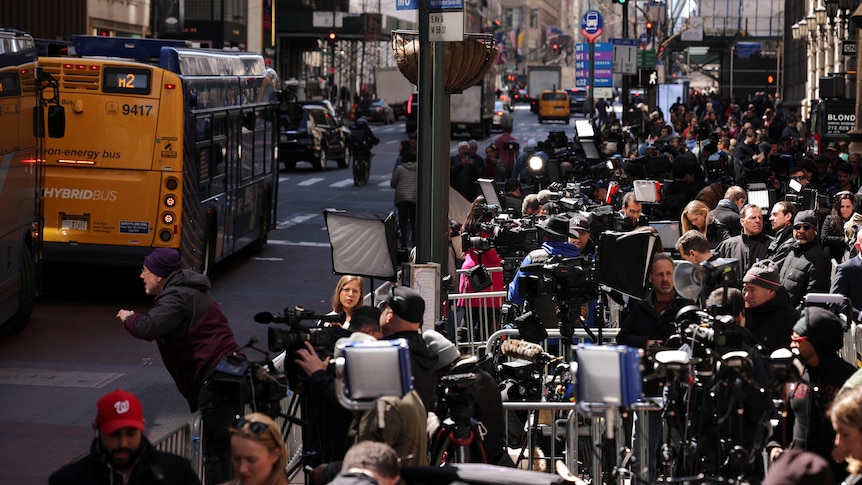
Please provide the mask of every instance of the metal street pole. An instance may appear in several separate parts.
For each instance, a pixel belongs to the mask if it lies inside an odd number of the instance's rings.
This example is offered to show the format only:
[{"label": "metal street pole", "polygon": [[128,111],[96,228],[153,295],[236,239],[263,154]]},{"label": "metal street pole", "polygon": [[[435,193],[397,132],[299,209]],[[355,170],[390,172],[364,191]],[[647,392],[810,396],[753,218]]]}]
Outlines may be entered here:
[{"label": "metal street pole", "polygon": [[[630,122],[628,113],[630,101],[629,98],[629,74],[622,73],[621,79],[622,77],[621,88],[621,107],[622,111],[621,120],[624,124],[628,124]],[[627,39],[628,37],[628,2],[626,2],[621,5],[622,11],[622,29],[621,34],[622,38]]]}]

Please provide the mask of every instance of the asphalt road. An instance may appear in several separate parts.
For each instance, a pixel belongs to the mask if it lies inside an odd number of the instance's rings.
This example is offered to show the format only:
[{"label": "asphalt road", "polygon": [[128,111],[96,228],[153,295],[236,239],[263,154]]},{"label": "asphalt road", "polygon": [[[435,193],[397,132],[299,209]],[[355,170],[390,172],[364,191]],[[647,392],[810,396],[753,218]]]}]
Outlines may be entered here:
[{"label": "asphalt road", "polygon": [[[46,293],[38,300],[29,326],[18,335],[0,339],[0,484],[45,483],[51,472],[87,451],[94,432],[90,426],[95,416],[95,403],[101,395],[117,387],[132,391],[141,398],[151,438],[156,438],[192,421],[193,417],[163,365],[154,343],[137,340],[128,335],[114,316],[120,307],[146,312],[150,301],[137,274],[121,273],[105,268],[71,266],[53,269],[47,276]],[[276,312],[299,305],[316,312],[326,312],[338,276],[332,274],[331,255],[322,210],[332,208],[384,213],[392,210],[393,191],[388,184],[399,141],[404,138],[404,121],[386,126],[375,124],[371,127],[382,141],[376,148],[369,186],[353,187],[351,172],[330,162],[326,171],[317,173],[304,163],[293,172],[280,172],[278,228],[270,233],[269,244],[257,255],[240,253],[218,265],[212,276],[213,292],[242,345],[255,335],[265,348],[266,327],[251,320],[258,311]],[[551,128],[572,134],[571,125],[540,125],[523,105],[516,110],[514,135],[524,144],[528,138],[544,139]],[[479,140],[482,152],[489,140]]]}]

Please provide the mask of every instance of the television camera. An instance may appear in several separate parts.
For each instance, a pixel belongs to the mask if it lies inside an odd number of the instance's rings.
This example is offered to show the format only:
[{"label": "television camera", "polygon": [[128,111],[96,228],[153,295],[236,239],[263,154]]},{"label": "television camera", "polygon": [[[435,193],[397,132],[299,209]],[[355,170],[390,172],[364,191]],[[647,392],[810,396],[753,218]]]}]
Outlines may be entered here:
[{"label": "television camera", "polygon": [[518,284],[524,297],[529,300],[544,295],[551,295],[558,304],[582,305],[598,297],[598,285],[595,275],[595,262],[593,258],[586,256],[579,256],[572,258],[562,258],[553,255],[547,262],[524,265],[520,269],[526,274],[520,277]]},{"label": "television camera", "polygon": [[304,347],[304,342],[309,342],[320,355],[331,356],[334,351],[336,341],[340,338],[350,336],[350,332],[341,328],[328,326],[321,327],[301,324],[305,320],[343,324],[345,320],[345,313],[326,315],[316,314],[301,307],[296,307],[292,309],[287,308],[281,313],[260,312],[253,317],[255,321],[262,324],[277,323],[285,324],[289,327],[287,330],[269,327],[268,332],[268,349],[273,352],[284,350],[289,355]]}]

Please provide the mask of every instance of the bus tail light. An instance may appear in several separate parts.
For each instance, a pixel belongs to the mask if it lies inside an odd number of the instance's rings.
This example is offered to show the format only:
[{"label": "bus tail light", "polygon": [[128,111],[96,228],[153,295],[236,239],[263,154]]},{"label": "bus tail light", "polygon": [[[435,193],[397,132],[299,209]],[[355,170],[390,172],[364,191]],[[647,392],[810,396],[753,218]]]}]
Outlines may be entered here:
[{"label": "bus tail light", "polygon": [[174,224],[175,218],[174,214],[170,212],[167,212],[162,215],[162,220],[163,224],[168,225]]},{"label": "bus tail light", "polygon": [[176,196],[170,194],[164,197],[164,205],[167,207],[173,207],[176,205],[177,201]]},{"label": "bus tail light", "polygon": [[165,180],[165,187],[169,190],[176,190],[178,186],[178,179],[172,177]]},{"label": "bus tail light", "polygon": [[163,87],[167,90],[172,90],[176,89],[176,84],[171,83],[166,83]]},{"label": "bus tail light", "polygon": [[162,242],[169,242],[173,237],[173,236],[172,232],[168,229],[164,229],[159,232],[159,237]]}]

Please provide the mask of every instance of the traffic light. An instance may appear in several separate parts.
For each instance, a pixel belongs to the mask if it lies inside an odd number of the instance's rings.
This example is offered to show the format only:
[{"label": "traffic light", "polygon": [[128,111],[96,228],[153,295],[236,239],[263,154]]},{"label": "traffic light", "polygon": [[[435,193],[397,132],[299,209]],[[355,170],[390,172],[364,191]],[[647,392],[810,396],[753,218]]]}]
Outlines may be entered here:
[{"label": "traffic light", "polygon": [[555,43],[552,46],[552,48],[555,54],[557,54],[559,50],[559,44]]},{"label": "traffic light", "polygon": [[766,77],[766,81],[768,85],[774,85],[776,81],[776,76],[773,74],[768,74]]},{"label": "traffic light", "polygon": [[330,46],[334,47],[337,41],[337,36],[336,32],[332,31],[330,31],[327,38]]},{"label": "traffic light", "polygon": [[646,32],[651,38],[653,35],[653,22],[649,21],[647,21],[646,24]]}]

